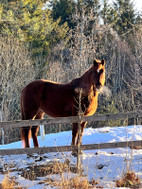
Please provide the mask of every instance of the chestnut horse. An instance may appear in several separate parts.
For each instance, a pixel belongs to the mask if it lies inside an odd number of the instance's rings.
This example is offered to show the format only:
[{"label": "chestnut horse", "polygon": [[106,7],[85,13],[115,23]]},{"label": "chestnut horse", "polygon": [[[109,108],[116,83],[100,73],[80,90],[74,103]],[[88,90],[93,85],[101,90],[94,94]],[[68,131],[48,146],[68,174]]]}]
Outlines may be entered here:
[{"label": "chestnut horse", "polygon": [[[105,60],[97,60],[95,59],[91,68],[86,71],[82,76],[73,80],[69,83],[65,84],[53,82],[46,80],[37,80],[30,83],[23,89],[21,96],[21,116],[22,120],[35,119],[42,119],[44,114],[54,117],[63,117],[74,116],[78,115],[78,105],[77,100],[79,96],[81,90],[82,92],[81,106],[84,116],[93,115],[96,111],[98,103],[98,96],[100,88],[104,85],[105,81]],[[39,147],[37,137],[39,126],[31,126],[27,127],[21,127],[21,137],[24,147],[30,147],[29,138],[30,140],[31,134],[33,139],[34,147]],[[77,145],[79,141],[78,132],[78,123],[73,123],[72,132],[72,145]],[[83,131],[86,124],[86,122],[81,122],[81,132],[80,141],[81,143]]]}]

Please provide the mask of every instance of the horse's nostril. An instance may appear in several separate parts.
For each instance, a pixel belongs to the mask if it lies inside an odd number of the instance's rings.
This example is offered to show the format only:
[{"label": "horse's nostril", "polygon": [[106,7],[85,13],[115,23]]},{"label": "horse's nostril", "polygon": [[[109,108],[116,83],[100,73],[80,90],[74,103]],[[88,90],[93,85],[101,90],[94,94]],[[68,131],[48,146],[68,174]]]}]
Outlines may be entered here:
[{"label": "horse's nostril", "polygon": [[101,83],[97,84],[96,88],[99,89],[102,87],[102,86]]}]

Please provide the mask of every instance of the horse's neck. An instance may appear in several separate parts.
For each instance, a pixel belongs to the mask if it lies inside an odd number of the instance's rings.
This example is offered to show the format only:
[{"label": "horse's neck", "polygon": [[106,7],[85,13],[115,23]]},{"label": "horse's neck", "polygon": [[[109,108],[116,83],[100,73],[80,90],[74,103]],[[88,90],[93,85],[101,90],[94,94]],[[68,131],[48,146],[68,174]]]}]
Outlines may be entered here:
[{"label": "horse's neck", "polygon": [[84,90],[88,91],[88,92],[93,90],[93,86],[90,79],[90,73],[91,69],[88,70],[88,71],[83,74],[80,78],[80,88],[81,86]]},{"label": "horse's neck", "polygon": [[94,95],[93,86],[90,81],[90,69],[86,72],[80,77],[74,80],[75,87],[74,88],[75,92],[78,93],[82,92],[83,96],[92,96]]}]

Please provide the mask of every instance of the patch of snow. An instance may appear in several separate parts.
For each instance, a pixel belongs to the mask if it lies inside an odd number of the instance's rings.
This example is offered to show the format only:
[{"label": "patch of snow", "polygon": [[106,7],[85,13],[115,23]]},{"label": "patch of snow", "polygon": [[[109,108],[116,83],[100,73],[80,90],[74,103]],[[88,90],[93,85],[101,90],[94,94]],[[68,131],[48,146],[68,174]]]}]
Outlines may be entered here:
[{"label": "patch of snow", "polygon": [[[116,148],[114,149],[104,149],[92,150],[84,151],[81,156],[82,168],[84,170],[83,174],[90,180],[93,178],[101,183],[101,185],[109,188],[115,188],[115,184],[114,181],[122,177],[122,175],[128,170],[126,169],[134,170],[139,177],[142,178],[142,149],[136,150],[137,149],[121,148]],[[48,178],[49,176],[44,177],[46,178],[38,178],[38,180],[32,181],[23,178],[16,170],[16,168],[20,169],[27,168],[27,170],[29,165],[43,165],[48,162],[57,160],[63,162],[67,159],[69,159],[70,163],[76,165],[77,161],[76,157],[72,156],[71,152],[59,153],[49,153],[43,154],[43,160],[37,161],[39,157],[36,153],[31,158],[26,155],[22,155],[0,156],[0,169],[7,171],[12,170],[15,172],[9,172],[10,176],[16,176],[17,180],[22,187],[26,187],[31,189],[42,188],[57,188],[52,186],[41,184],[39,186],[39,180]],[[112,127],[98,128],[86,128],[83,135],[83,144],[105,143],[110,142],[117,142],[135,140],[142,140],[142,126],[141,125],[137,126]],[[47,146],[62,146],[71,144],[72,135],[72,131],[65,131],[58,133],[45,135],[45,140],[42,140],[40,136],[38,138],[40,147]],[[22,147],[21,141],[9,144],[0,146],[0,149],[13,149]],[[71,177],[76,174],[70,173],[65,173],[64,177]],[[0,182],[4,179],[4,174],[0,173]],[[56,177],[56,180],[59,175],[52,175],[52,178]],[[33,147],[32,140],[31,142]]]}]

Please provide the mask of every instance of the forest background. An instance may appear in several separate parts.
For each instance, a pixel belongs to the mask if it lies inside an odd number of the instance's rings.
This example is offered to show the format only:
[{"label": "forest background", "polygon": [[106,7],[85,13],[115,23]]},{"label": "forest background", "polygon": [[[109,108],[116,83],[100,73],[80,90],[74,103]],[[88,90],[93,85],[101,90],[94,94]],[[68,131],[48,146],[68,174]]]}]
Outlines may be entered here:
[{"label": "forest background", "polygon": [[[97,113],[113,113],[135,111],[142,110],[142,20],[142,12],[137,12],[134,8],[133,2],[129,0],[117,0],[110,5],[107,0],[52,0],[48,1],[42,0],[1,0],[0,3],[0,117],[1,121],[16,120],[20,120],[20,94],[25,85],[34,80],[43,78],[59,82],[69,82],[74,78],[82,75],[86,69],[90,67],[94,58],[105,59],[106,63],[106,86],[111,90],[111,95],[101,95],[99,98],[99,104]],[[5,142],[11,142],[19,139],[20,133],[19,129],[5,131]],[[119,121],[110,121],[96,124],[103,124],[108,126],[130,124],[132,120]],[[67,131],[71,127],[66,125],[62,129]],[[50,131],[54,132],[58,130],[52,127]],[[46,131],[49,132],[49,127]]]}]

